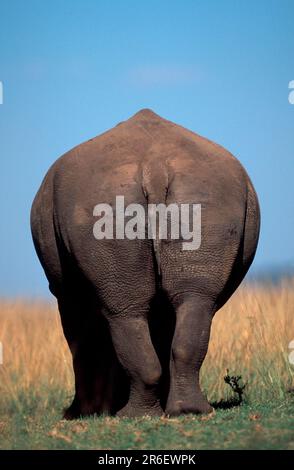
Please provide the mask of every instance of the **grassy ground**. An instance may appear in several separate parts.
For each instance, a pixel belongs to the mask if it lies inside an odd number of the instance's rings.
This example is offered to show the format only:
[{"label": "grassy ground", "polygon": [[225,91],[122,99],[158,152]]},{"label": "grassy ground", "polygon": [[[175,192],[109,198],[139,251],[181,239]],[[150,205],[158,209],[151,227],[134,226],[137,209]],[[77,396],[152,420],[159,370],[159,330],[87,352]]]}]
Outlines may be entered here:
[{"label": "grassy ground", "polygon": [[6,412],[0,416],[0,431],[1,439],[0,448],[5,449],[143,449],[253,449],[294,449],[294,398],[290,396],[285,400],[244,405],[226,410],[219,410],[211,417],[204,416],[200,417],[189,415],[179,418],[141,418],[136,420],[112,418],[106,417],[72,421],[60,420],[59,410],[64,402],[64,397],[52,393],[51,397],[46,406],[42,400],[36,400],[34,409],[23,396],[23,411],[9,409],[9,420]]},{"label": "grassy ground", "polygon": [[[70,357],[62,334],[58,315],[54,304],[32,301],[3,300],[0,305],[0,340],[3,344],[3,363],[0,367],[0,449],[216,449],[294,449],[294,367],[288,360],[290,341],[294,339],[294,281],[284,283],[276,287],[242,287],[214,319],[209,350],[202,372],[202,385],[212,403],[216,404],[216,411],[214,415],[199,417],[190,415],[174,419],[161,418],[130,420],[104,417],[68,422],[61,420],[62,409],[70,402],[73,390],[73,381]],[[243,403],[239,406],[233,406],[234,393],[224,379],[228,369],[230,375],[241,375],[246,386]]]}]

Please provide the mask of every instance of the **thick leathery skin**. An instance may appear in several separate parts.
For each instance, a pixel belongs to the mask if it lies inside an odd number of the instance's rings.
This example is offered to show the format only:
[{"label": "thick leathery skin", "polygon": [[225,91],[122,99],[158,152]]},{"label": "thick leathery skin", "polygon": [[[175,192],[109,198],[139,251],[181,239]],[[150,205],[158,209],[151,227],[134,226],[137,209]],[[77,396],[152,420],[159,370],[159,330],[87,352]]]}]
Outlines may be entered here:
[{"label": "thick leathery skin", "polygon": [[[257,198],[251,182],[243,167],[228,151],[208,140],[160,117],[149,110],[142,110],[127,121],[121,123],[109,131],[76,147],[56,161],[47,174],[34,200],[31,216],[32,233],[37,252],[48,279],[51,292],[57,297],[65,335],[73,355],[76,383],[76,395],[73,404],[66,413],[68,418],[86,414],[106,412],[129,416],[144,414],[160,414],[164,408],[168,414],[207,412],[210,408],[200,390],[198,378],[201,365],[206,353],[212,316],[234,292],[245,275],[253,259],[258,242],[260,218]],[[93,208],[100,203],[109,203],[114,209],[117,195],[124,196],[125,204],[140,203],[146,210],[149,203],[201,204],[201,247],[194,251],[182,250],[182,240],[137,240],[97,240],[93,235]]]}]

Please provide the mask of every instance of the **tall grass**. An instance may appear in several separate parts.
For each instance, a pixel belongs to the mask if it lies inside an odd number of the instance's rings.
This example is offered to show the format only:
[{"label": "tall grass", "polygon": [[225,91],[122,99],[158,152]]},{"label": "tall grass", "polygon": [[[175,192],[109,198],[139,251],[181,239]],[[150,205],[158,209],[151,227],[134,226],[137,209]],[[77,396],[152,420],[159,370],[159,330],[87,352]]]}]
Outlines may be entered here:
[{"label": "tall grass", "polygon": [[202,382],[211,401],[217,401],[226,397],[230,390],[223,380],[228,369],[230,374],[242,375],[243,381],[247,383],[246,391],[247,399],[254,400],[262,400],[283,398],[286,392],[294,386],[294,365],[290,365],[288,344],[294,337],[294,280],[284,281],[277,286],[259,285],[241,287],[225,306],[216,315],[213,321],[209,350],[202,371]]},{"label": "tall grass", "polygon": [[[288,347],[290,341],[294,339],[294,281],[284,281],[278,286],[245,286],[239,289],[222,310],[217,313],[213,321],[209,350],[201,374],[202,384],[212,402],[227,398],[232,393],[222,378],[228,373],[242,375],[243,382],[247,382],[246,397],[249,401],[279,399],[284,397],[288,389],[294,386],[294,366],[289,363],[288,356],[289,352]],[[63,335],[57,309],[54,302],[30,301],[19,299],[3,299],[0,303],[0,340],[3,345],[3,365],[0,365],[0,403],[5,406],[22,407],[25,401],[26,409],[36,406],[39,400],[41,407],[47,406],[61,398],[70,397],[73,392],[73,379],[71,357]]]}]

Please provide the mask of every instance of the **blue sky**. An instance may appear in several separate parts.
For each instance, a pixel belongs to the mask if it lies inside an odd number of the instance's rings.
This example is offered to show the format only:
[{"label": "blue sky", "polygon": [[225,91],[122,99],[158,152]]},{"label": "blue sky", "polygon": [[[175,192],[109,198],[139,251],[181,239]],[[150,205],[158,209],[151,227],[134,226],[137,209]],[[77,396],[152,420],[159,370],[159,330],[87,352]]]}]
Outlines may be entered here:
[{"label": "blue sky", "polygon": [[294,4],[292,0],[259,1],[165,0],[132,1],[72,0],[28,1],[2,0],[0,4],[0,80],[3,84],[4,102],[0,106],[1,206],[0,295],[47,295],[47,284],[33,249],[29,227],[29,213],[32,200],[46,171],[56,158],[72,147],[100,133],[145,107],[151,108],[157,113],[221,144],[237,156],[249,173],[258,193],[262,212],[262,227],[259,249],[251,271],[294,265],[294,183],[294,105],[290,105],[288,84],[294,77]]}]

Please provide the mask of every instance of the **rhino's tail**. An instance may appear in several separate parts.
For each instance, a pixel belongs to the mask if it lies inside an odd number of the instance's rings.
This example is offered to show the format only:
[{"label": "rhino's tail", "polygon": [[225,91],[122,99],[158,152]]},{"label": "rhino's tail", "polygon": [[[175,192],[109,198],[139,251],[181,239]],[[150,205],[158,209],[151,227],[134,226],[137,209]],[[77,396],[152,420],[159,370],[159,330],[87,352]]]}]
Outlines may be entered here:
[{"label": "rhino's tail", "polygon": [[157,204],[166,204],[167,193],[168,189],[168,175],[166,165],[161,162],[149,162],[143,166],[142,177],[142,186],[147,201],[148,211],[148,237],[151,237],[153,246],[153,250],[157,268],[157,273],[160,279],[162,273],[161,266],[161,246],[160,227],[157,220]]},{"label": "rhino's tail", "polygon": [[150,203],[153,205],[148,207],[148,236],[150,236],[151,234],[152,240],[153,250],[156,262],[157,268],[157,273],[160,278],[162,273],[161,270],[161,242],[159,228],[157,222],[155,228],[153,225],[154,220],[156,221],[157,214],[156,213],[156,209],[154,203]]}]

